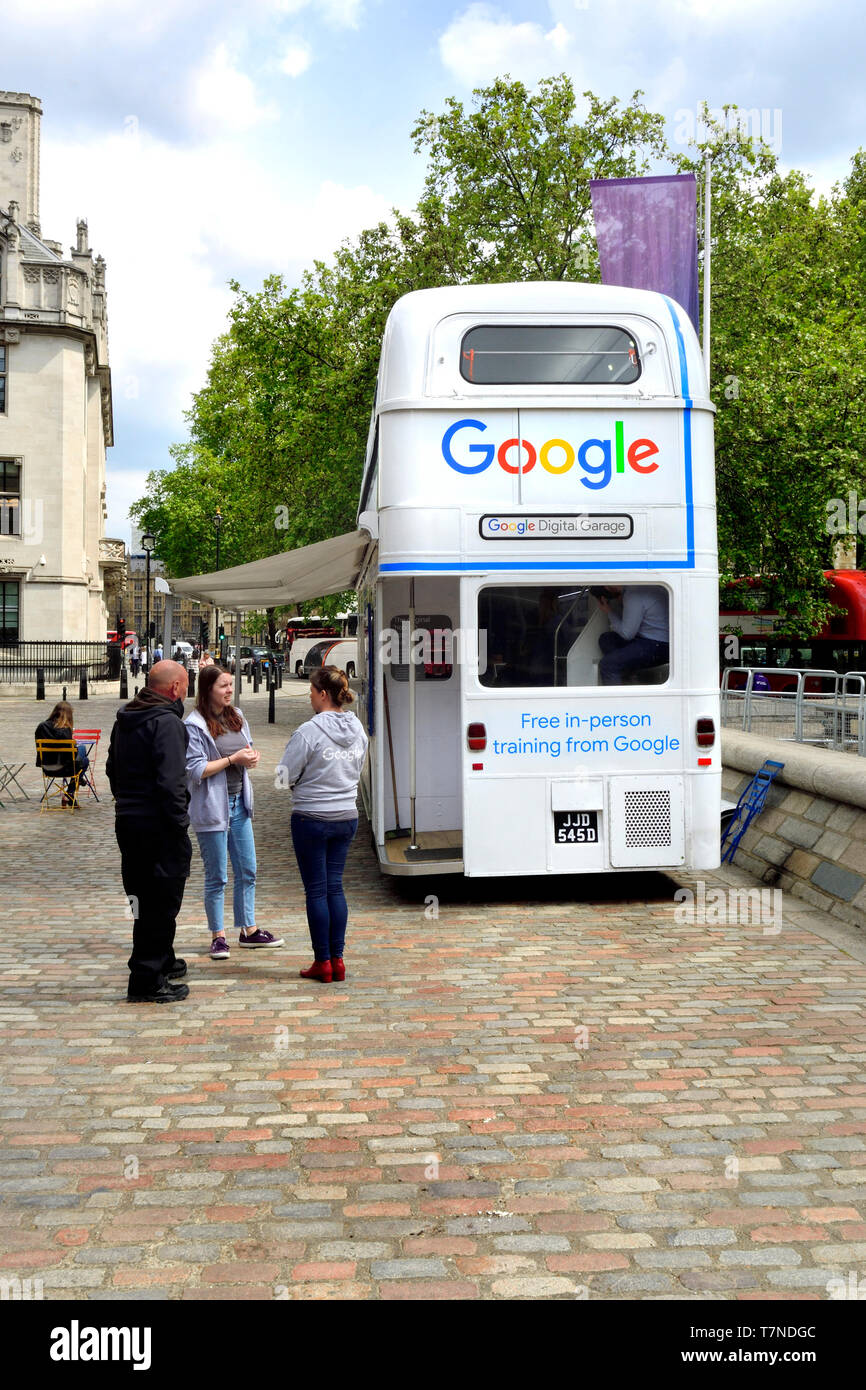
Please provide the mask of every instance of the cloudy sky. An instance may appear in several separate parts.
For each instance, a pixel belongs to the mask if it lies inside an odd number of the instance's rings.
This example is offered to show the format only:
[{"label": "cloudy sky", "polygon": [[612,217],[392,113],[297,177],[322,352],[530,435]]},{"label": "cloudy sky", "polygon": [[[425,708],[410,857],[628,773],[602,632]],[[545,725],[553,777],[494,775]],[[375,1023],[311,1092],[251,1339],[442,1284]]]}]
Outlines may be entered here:
[{"label": "cloudy sky", "polygon": [[168,445],[185,437],[183,411],[204,379],[211,343],[225,325],[232,276],[251,289],[276,270],[295,282],[304,267],[397,206],[410,210],[421,188],[423,162],[412,153],[409,131],[420,108],[440,111],[447,95],[469,100],[473,88],[507,72],[528,82],[563,71],[600,96],[626,98],[640,86],[650,107],[667,115],[671,140],[686,128],[701,99],[763,112],[764,131],[787,166],[806,169],[821,192],[845,175],[851,154],[866,141],[866,26],[860,0],[544,0],[467,3],[439,0],[3,0],[0,88],[32,93],[42,99],[42,233],[71,245],[77,216],[88,218],[93,249],[106,257],[116,444],[109,457],[109,534],[129,540],[128,504],[142,493],[146,472],[169,464]]}]

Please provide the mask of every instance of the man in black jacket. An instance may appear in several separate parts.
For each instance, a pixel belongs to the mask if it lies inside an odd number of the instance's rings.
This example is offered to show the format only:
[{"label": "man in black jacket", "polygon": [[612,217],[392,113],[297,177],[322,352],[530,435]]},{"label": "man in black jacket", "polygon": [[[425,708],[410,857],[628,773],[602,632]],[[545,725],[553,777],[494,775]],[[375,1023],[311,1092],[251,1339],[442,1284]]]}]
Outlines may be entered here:
[{"label": "man in black jacket", "polygon": [[134,922],[128,998],[130,1002],[171,1002],[188,996],[188,986],[178,982],[186,973],[186,963],[175,957],[173,946],[178,915],[191,862],[187,807],[189,799],[185,778],[187,731],[182,721],[188,682],[187,672],[175,662],[164,660],[154,664],[143,691],[118,712],[112,731],[106,771],[116,803],[116,835],[121,852],[123,885],[132,907]]}]

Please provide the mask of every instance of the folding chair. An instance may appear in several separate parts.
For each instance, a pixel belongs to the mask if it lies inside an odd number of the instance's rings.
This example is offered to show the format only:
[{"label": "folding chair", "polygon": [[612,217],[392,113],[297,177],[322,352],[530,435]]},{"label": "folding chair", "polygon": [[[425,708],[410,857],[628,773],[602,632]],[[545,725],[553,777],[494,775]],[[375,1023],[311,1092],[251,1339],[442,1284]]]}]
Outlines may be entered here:
[{"label": "folding chair", "polygon": [[[0,761],[0,793],[5,791],[10,801],[16,801],[24,799],[30,799],[28,794],[17,778],[27,764],[13,765]],[[17,788],[20,795],[16,795],[14,788]],[[4,807],[4,803],[0,799],[0,807]]]},{"label": "folding chair", "polygon": [[75,729],[72,736],[76,742],[85,744],[89,763],[88,769],[81,775],[81,783],[86,786],[89,794],[99,801],[95,783],[95,768],[101,734],[101,729]]},{"label": "folding chair", "polygon": [[762,811],[773,780],[783,769],[784,763],[767,759],[742,792],[733,815],[721,840],[722,856],[721,863],[733,861],[734,854],[745,831],[757,815]]},{"label": "folding chair", "polygon": [[82,774],[78,772],[71,774],[64,770],[71,762],[73,766],[77,750],[74,738],[64,739],[36,740],[37,758],[43,777],[43,793],[40,803],[40,815],[55,806],[63,810],[74,810],[78,805],[78,792]]}]

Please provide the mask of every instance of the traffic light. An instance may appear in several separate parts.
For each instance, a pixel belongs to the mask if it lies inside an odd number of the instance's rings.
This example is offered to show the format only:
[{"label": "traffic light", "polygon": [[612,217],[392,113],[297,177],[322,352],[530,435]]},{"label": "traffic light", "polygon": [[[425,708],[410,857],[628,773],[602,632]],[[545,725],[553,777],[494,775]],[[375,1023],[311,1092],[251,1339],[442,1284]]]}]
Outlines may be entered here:
[{"label": "traffic light", "polygon": [[118,640],[122,645],[126,635],[126,622],[122,617],[118,622],[117,632]]},{"label": "traffic light", "polygon": [[218,631],[218,637],[221,641],[225,636],[224,625],[220,623]]},{"label": "traffic light", "polygon": [[149,627],[149,635],[150,639],[154,639],[156,635],[156,623],[152,620]]},{"label": "traffic light", "polygon": [[200,619],[200,625],[199,642],[202,647],[206,647],[208,640],[208,625],[206,619]]}]

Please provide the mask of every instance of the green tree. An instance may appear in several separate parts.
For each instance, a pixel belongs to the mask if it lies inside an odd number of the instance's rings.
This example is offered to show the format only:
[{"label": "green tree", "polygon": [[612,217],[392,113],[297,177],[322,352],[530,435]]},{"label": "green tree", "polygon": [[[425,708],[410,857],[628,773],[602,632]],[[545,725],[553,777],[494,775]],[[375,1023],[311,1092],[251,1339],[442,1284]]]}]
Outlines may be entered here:
[{"label": "green tree", "polygon": [[584,92],[585,110],[579,115],[573,84],[565,75],[543,79],[532,93],[522,83],[502,78],[475,93],[472,111],[451,97],[440,117],[423,110],[412,133],[416,151],[428,151],[428,172],[417,215],[426,237],[437,242],[449,271],[447,283],[598,278],[591,210],[591,179],[630,177],[649,171],[650,159],[667,155],[663,116],[646,111],[638,90],[626,105]]},{"label": "green tree", "polygon": [[713,399],[716,405],[720,556],[724,578],[757,574],[772,579],[784,619],[804,633],[827,613],[823,568],[831,562],[826,503],[851,487],[865,491],[863,379],[866,158],[858,154],[845,187],[816,202],[799,172],[783,175],[771,150],[717,125],[687,154],[666,150],[662,116],[644,109],[639,91],[626,104],[585,93],[579,102],[567,76],[545,78],[534,91],[505,77],[474,93],[470,107],[450,98],[439,116],[423,110],[412,132],[416,151],[427,158],[427,177],[418,207],[345,243],[329,263],[317,261],[294,289],[274,275],[256,293],[235,285],[228,331],[215,345],[208,377],[189,414],[191,443],[174,451],[176,474],[152,474],[136,515],[156,530],[167,561],[176,574],[195,572],[208,552],[208,515],[219,500],[226,517],[224,563],[238,563],[353,529],[381,340],[388,313],[400,294],[434,285],[515,280],[598,279],[589,180],[636,175],[668,164],[700,175],[707,148],[713,163]]},{"label": "green tree", "polygon": [[694,159],[679,162],[699,172],[707,148],[713,163],[712,254],[712,397],[716,407],[716,452],[720,563],[723,580],[757,574],[768,580],[782,617],[781,629],[805,636],[826,620],[829,610],[823,570],[832,565],[832,543],[827,531],[827,504],[853,487],[863,489],[866,428],[863,399],[866,328],[853,284],[857,271],[850,228],[852,208],[845,190],[815,201],[801,172],[781,174],[771,150],[716,125]]}]

